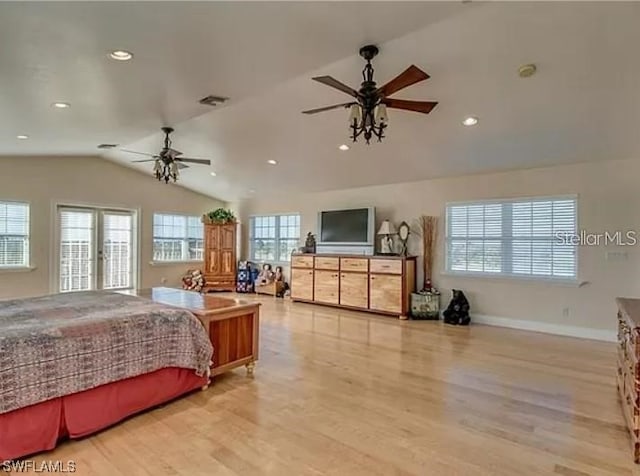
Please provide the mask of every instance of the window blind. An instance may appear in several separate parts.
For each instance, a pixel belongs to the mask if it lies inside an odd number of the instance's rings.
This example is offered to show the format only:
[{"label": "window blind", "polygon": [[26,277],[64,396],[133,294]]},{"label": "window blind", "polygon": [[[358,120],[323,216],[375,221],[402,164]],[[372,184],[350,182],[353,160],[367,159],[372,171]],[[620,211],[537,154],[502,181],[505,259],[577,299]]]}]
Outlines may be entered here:
[{"label": "window blind", "polygon": [[540,198],[478,202],[455,204],[448,204],[446,208],[446,270],[451,273],[532,277],[547,279],[577,279],[577,246],[561,238],[577,233],[577,199],[573,197],[542,197]]},{"label": "window blind", "polygon": [[257,261],[265,261],[286,262],[290,260],[291,253],[298,247],[300,239],[300,214],[291,214],[289,215],[255,216],[250,218],[250,255],[252,260]]},{"label": "window blind", "polygon": [[154,214],[153,223],[153,229],[154,261],[191,261],[203,259],[203,248],[204,228],[200,217],[194,216],[163,214]]},{"label": "window blind", "polygon": [[60,277],[59,292],[83,291],[94,289],[95,261],[94,251],[95,239],[95,212],[91,210],[64,208],[59,208],[60,246],[59,266]]},{"label": "window blind", "polygon": [[0,268],[19,267],[24,267],[29,266],[29,235],[30,231],[29,220],[29,205],[25,203],[17,202],[0,201]]}]

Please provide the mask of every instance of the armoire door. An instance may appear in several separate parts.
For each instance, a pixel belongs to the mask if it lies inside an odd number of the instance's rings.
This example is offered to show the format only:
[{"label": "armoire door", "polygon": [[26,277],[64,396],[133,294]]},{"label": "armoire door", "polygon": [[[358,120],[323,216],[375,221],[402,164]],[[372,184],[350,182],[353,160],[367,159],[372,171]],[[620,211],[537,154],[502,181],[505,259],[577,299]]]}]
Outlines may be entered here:
[{"label": "armoire door", "polygon": [[219,274],[221,270],[220,247],[221,238],[220,227],[216,226],[206,226],[205,244],[205,274]]},{"label": "armoire door", "polygon": [[219,272],[223,275],[235,276],[236,272],[235,248],[236,244],[235,235],[235,225],[227,225],[220,228],[220,267]]}]

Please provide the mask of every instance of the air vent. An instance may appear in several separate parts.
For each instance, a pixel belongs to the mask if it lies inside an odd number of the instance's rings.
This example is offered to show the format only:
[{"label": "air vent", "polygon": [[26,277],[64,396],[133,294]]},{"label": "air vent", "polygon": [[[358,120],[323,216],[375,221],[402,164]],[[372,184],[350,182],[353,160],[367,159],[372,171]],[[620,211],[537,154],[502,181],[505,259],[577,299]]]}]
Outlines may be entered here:
[{"label": "air vent", "polygon": [[204,105],[215,106],[221,103],[227,102],[226,101],[230,98],[211,95],[209,95],[199,100],[199,103]]},{"label": "air vent", "polygon": [[97,147],[100,149],[112,149],[118,146],[118,144],[114,144],[102,143],[104,144],[99,144]]}]

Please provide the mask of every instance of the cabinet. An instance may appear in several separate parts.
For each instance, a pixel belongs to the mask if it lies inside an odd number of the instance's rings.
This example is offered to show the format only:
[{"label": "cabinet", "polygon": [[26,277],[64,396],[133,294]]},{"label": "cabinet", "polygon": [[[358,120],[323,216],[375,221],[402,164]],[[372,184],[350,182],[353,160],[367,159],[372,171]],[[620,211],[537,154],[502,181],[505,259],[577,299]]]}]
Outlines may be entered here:
[{"label": "cabinet", "polygon": [[205,224],[204,237],[204,273],[205,285],[203,289],[205,292],[209,290],[219,290],[234,291],[236,287],[236,265],[237,261],[236,254],[237,226],[235,222],[228,224]]},{"label": "cabinet", "polygon": [[339,279],[338,271],[333,271],[321,270],[315,269],[314,292],[314,301],[330,304],[339,304]]},{"label": "cabinet", "polygon": [[291,273],[291,298],[294,300],[304,300],[309,301],[313,300],[314,291],[313,287],[314,279],[314,270],[304,267],[302,268],[292,268]]},{"label": "cabinet", "polygon": [[370,303],[369,305],[372,310],[395,313],[402,313],[402,277],[397,275],[370,274],[369,279],[369,287]]},{"label": "cabinet", "polygon": [[640,299],[617,298],[618,310],[618,340],[617,363],[617,385],[621,407],[631,439],[634,462],[640,464],[640,365]]},{"label": "cabinet", "polygon": [[407,315],[409,308],[410,293],[415,291],[416,281],[416,257],[369,257],[345,255],[318,255],[306,254],[292,256],[291,285],[291,294],[292,300],[349,308],[403,317]]},{"label": "cabinet", "polygon": [[365,273],[349,272],[343,272],[340,276],[340,305],[345,306],[364,308],[368,308],[369,282],[368,275]]}]

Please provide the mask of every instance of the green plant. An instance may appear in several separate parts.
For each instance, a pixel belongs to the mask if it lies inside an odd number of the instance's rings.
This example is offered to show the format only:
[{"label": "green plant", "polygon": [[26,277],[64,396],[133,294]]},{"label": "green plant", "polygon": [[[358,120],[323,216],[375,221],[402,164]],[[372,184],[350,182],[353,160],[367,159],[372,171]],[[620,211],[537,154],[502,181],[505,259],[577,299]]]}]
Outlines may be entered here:
[{"label": "green plant", "polygon": [[207,215],[211,223],[219,224],[223,224],[237,221],[233,211],[222,208],[217,209],[209,212]]}]

